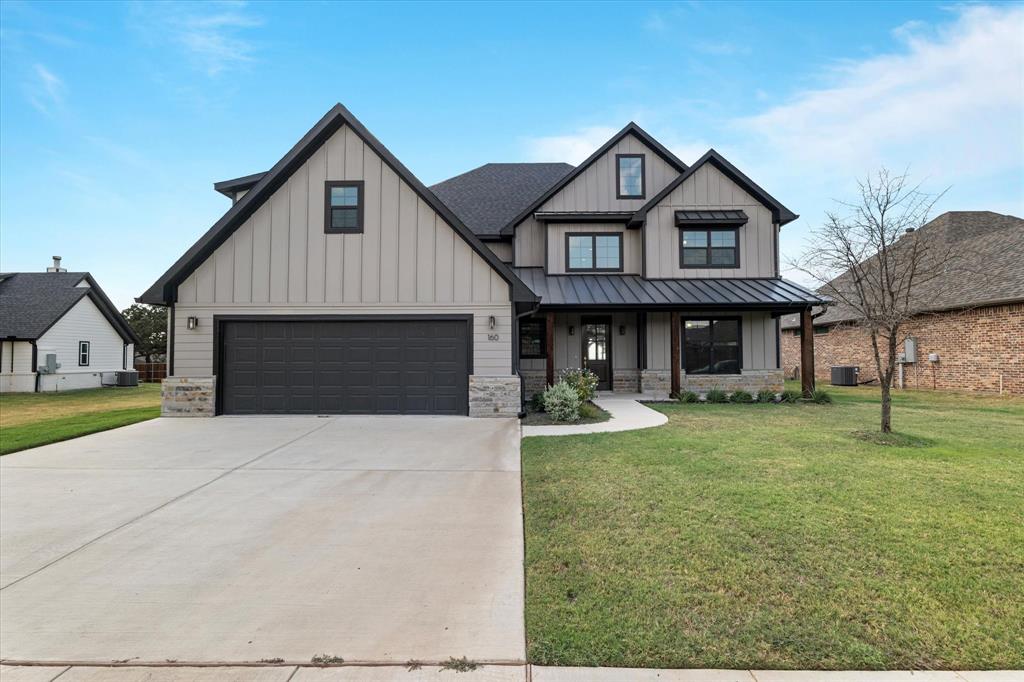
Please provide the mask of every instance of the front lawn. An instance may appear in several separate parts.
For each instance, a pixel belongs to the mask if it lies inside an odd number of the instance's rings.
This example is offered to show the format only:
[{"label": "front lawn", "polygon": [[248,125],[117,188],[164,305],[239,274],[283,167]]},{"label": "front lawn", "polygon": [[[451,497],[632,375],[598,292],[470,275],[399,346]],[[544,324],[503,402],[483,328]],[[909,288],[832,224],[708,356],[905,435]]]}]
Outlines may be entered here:
[{"label": "front lawn", "polygon": [[657,404],[670,420],[664,427],[624,433],[524,439],[523,446],[526,534],[528,655],[533,663],[551,665],[723,668],[893,669],[910,668],[1024,668],[1024,400],[907,392],[896,397],[893,424],[902,437],[886,446],[863,436],[878,428],[877,388],[831,389],[835,405]]},{"label": "front lawn", "polygon": [[160,416],[160,383],[151,383],[129,388],[103,388],[61,392],[0,394],[0,455],[130,424]]}]

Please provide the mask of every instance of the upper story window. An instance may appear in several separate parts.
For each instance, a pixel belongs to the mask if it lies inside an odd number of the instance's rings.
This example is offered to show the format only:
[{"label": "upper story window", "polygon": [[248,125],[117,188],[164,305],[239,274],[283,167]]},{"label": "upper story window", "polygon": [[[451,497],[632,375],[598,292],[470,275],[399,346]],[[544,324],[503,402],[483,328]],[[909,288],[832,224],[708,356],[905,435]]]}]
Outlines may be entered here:
[{"label": "upper story window", "polygon": [[566,238],[566,271],[577,271],[612,272],[623,271],[623,245],[621,233],[567,233]]},{"label": "upper story window", "polygon": [[737,228],[711,228],[695,230],[683,230],[681,238],[680,267],[685,268],[734,268],[739,267],[739,257],[738,234]]},{"label": "upper story window", "polygon": [[89,366],[90,362],[90,341],[79,341],[78,360],[78,366]]},{"label": "upper story window", "polygon": [[617,199],[645,199],[644,174],[644,154],[618,154],[616,160]]},{"label": "upper story window", "polygon": [[326,233],[363,233],[363,207],[364,181],[325,181],[325,225],[324,229]]}]

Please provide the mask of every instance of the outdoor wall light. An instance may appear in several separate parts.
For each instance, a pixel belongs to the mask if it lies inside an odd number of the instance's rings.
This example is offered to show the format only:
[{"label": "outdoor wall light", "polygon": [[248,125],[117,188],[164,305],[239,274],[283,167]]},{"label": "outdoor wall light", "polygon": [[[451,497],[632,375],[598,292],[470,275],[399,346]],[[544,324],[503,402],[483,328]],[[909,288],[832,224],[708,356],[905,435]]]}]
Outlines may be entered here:
[{"label": "outdoor wall light", "polygon": [[496,320],[495,316],[491,315],[493,316],[489,316],[488,325],[489,323],[489,329],[493,330],[494,329],[496,324]]},{"label": "outdoor wall light", "polygon": [[568,328],[568,334],[569,336],[573,336],[575,331],[574,325],[573,327],[571,324]]},{"label": "outdoor wall light", "polygon": [[619,335],[623,337],[626,333],[626,329],[625,325],[620,325],[619,328]]},{"label": "outdoor wall light", "polygon": [[192,330],[197,328],[199,323],[198,317],[192,316],[187,317],[187,329]]}]

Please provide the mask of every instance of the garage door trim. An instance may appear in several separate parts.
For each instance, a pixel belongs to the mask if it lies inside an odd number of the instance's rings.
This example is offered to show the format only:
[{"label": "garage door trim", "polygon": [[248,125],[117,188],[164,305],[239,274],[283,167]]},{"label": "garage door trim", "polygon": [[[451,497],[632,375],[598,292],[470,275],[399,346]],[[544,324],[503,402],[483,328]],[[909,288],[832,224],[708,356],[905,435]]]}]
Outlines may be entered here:
[{"label": "garage door trim", "polygon": [[[468,375],[473,375],[473,344],[473,314],[443,314],[334,314],[229,314],[225,315],[215,314],[213,318],[213,360],[212,373],[216,378],[221,367],[224,348],[222,342],[222,328],[225,323],[232,322],[292,321],[301,322],[326,322],[405,321],[461,321],[467,324],[467,354],[466,363]],[[215,397],[215,415],[221,415],[223,403],[223,382],[216,380]]]}]

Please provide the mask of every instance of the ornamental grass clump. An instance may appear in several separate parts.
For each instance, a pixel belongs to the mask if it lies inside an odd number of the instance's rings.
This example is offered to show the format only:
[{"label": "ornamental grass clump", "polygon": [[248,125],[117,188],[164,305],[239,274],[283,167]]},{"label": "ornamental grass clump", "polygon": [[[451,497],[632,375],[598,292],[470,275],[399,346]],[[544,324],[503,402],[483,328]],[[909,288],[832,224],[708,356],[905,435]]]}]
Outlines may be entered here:
[{"label": "ornamental grass clump", "polygon": [[580,418],[580,407],[583,402],[574,388],[564,381],[560,381],[543,392],[544,409],[551,419],[558,422],[577,422]]},{"label": "ornamental grass clump", "polygon": [[787,403],[796,403],[800,401],[802,397],[802,393],[798,390],[786,389],[780,395],[780,402]]},{"label": "ornamental grass clump", "polygon": [[810,400],[814,403],[819,404],[831,404],[833,401],[832,396],[825,389],[815,389],[811,394]]},{"label": "ornamental grass clump", "polygon": [[559,375],[559,382],[563,382],[575,390],[579,397],[581,402],[592,400],[595,396],[599,378],[593,371],[583,368],[569,368],[561,371]]},{"label": "ornamental grass clump", "polygon": [[775,401],[776,396],[775,392],[767,389],[763,389],[757,392],[756,398],[757,402],[762,403],[770,403]]},{"label": "ornamental grass clump", "polygon": [[730,401],[734,403],[748,404],[754,401],[752,394],[745,390],[740,389],[733,392],[730,397]]},{"label": "ornamental grass clump", "polygon": [[677,397],[678,401],[684,403],[699,403],[699,398],[698,394],[692,391],[684,391],[686,392],[679,393]]},{"label": "ornamental grass clump", "polygon": [[724,403],[728,402],[728,394],[724,391],[717,388],[713,388],[706,393],[705,398],[705,402],[710,403]]}]

